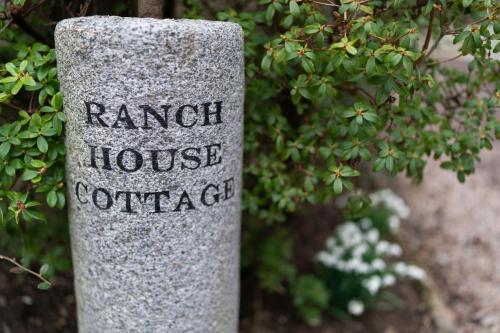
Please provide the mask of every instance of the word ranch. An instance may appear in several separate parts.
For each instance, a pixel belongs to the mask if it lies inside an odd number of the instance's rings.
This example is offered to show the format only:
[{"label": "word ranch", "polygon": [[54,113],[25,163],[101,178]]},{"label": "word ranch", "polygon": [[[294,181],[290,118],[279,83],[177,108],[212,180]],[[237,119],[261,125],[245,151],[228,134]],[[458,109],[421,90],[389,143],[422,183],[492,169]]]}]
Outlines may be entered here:
[{"label": "word ranch", "polygon": [[161,191],[146,192],[115,190],[99,187],[94,187],[87,183],[79,181],[75,186],[75,191],[77,199],[81,205],[92,205],[100,210],[109,210],[113,208],[122,212],[132,214],[137,214],[139,210],[148,213],[157,213],[178,212],[190,210],[194,210],[200,207],[210,207],[219,205],[235,196],[235,187],[234,178],[231,177],[219,183],[214,184],[210,183],[196,190],[187,191],[187,190],[170,191],[166,190]]}]

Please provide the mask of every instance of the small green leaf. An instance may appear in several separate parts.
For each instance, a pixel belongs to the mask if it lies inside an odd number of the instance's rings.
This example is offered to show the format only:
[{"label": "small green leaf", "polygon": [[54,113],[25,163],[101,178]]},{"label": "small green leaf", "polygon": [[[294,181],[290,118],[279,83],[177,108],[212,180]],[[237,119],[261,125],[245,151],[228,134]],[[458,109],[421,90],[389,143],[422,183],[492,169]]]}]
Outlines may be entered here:
[{"label": "small green leaf", "polygon": [[335,195],[336,194],[340,194],[342,191],[342,186],[343,188],[342,181],[340,178],[336,178],[333,185]]},{"label": "small green leaf", "polygon": [[20,64],[19,68],[21,72],[22,71],[25,71],[27,67],[28,63],[28,61],[27,60],[23,60]]},{"label": "small green leaf", "polygon": [[47,203],[49,207],[55,207],[57,203],[57,195],[55,191],[53,190],[49,192],[46,199],[47,199]]},{"label": "small green leaf", "polygon": [[268,72],[270,70],[272,59],[271,55],[268,54],[264,56],[261,63],[261,67],[264,71]]},{"label": "small green leaf", "polygon": [[52,98],[50,103],[53,108],[59,110],[62,108],[63,104],[63,100],[61,92],[57,92]]},{"label": "small green leaf", "polygon": [[34,80],[31,76],[32,75],[26,75],[22,77],[21,80],[22,83],[27,86],[36,86],[36,82]]},{"label": "small green leaf", "polygon": [[23,86],[23,84],[21,80],[18,80],[13,87],[12,86],[11,93],[12,95],[16,95],[20,90]]},{"label": "small green leaf", "polygon": [[5,67],[8,72],[13,76],[17,77],[18,74],[17,69],[15,65],[11,63],[7,63],[6,65],[5,63]]},{"label": "small green leaf", "polygon": [[472,4],[473,0],[462,0],[462,3],[463,7],[467,8],[469,6]]},{"label": "small green leaf", "polygon": [[45,274],[46,274],[49,269],[50,265],[49,267],[49,264],[46,263],[42,265],[39,271],[39,274],[43,276]]},{"label": "small green leaf", "polygon": [[0,144],[0,158],[4,158],[9,153],[11,146],[12,145],[8,142],[2,142],[4,143]]},{"label": "small green leaf", "polygon": [[39,283],[37,287],[38,289],[42,290],[46,290],[50,288],[50,284],[49,284],[46,282],[41,282],[43,283]]},{"label": "small green leaf", "polygon": [[37,147],[42,153],[46,153],[48,150],[48,145],[47,141],[44,136],[39,136],[37,139]]},{"label": "small green leaf", "polygon": [[357,49],[353,46],[351,44],[347,44],[345,47],[346,51],[350,54],[352,55],[356,55],[357,53]]},{"label": "small green leaf", "polygon": [[21,177],[21,179],[25,181],[34,179],[36,177],[39,175],[39,172],[35,170],[27,169],[25,169]]},{"label": "small green leaf", "polygon": [[290,12],[293,16],[299,16],[301,12],[300,6],[297,4],[296,0],[291,0],[289,4]]}]

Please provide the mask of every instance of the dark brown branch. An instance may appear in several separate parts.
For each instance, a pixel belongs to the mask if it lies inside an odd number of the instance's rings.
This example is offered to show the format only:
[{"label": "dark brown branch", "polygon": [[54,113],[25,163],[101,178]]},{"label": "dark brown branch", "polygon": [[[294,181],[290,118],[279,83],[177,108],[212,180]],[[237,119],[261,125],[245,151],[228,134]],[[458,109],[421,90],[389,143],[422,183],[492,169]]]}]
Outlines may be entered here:
[{"label": "dark brown branch", "polygon": [[433,7],[430,13],[429,21],[428,26],[426,38],[423,46],[421,52],[424,53],[427,49],[429,45],[432,34],[433,23],[435,11],[434,7]]},{"label": "dark brown branch", "polygon": [[141,17],[164,18],[163,17],[164,4],[162,0],[138,0],[137,3],[137,8],[138,16]]}]

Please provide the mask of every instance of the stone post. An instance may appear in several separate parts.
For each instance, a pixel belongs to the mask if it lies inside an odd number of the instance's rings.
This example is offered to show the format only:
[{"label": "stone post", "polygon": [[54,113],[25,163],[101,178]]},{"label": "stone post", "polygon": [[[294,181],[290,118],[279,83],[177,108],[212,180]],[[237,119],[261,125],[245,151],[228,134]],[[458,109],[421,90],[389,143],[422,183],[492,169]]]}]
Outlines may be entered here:
[{"label": "stone post", "polygon": [[95,332],[196,332],[233,333],[237,331],[239,300],[239,267],[244,79],[242,30],[237,24],[197,20],[163,20],[140,18],[86,17],[63,20],[56,27],[56,49],[59,77],[64,98],[64,109],[68,119],[66,128],[67,176],[70,227],[80,333]]}]

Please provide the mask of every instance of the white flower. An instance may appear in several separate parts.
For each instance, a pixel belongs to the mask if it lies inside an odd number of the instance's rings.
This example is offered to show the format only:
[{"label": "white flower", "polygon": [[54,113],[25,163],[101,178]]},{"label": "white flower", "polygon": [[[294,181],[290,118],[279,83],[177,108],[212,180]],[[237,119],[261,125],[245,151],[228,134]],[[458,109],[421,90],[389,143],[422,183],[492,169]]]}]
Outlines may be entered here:
[{"label": "white flower", "polygon": [[402,255],[402,248],[397,244],[390,244],[388,250],[387,248],[387,253],[391,255],[391,256],[398,257]]},{"label": "white flower", "polygon": [[380,235],[379,231],[376,229],[371,229],[365,234],[365,238],[368,242],[372,243],[376,243],[379,239]]},{"label": "white flower", "polygon": [[388,250],[390,246],[390,243],[384,240],[383,240],[379,242],[378,242],[375,247],[375,252],[376,250],[377,254],[385,254]]},{"label": "white flower", "polygon": [[378,270],[379,271],[384,270],[386,267],[386,263],[380,258],[378,258],[372,261],[374,262],[370,263],[374,270]]},{"label": "white flower", "polygon": [[391,232],[395,233],[399,230],[400,226],[400,219],[399,217],[395,215],[391,215],[388,221],[389,227],[391,231]]},{"label": "white flower", "polygon": [[394,270],[397,274],[401,276],[405,276],[406,275],[408,270],[408,265],[405,263],[403,262],[399,262],[394,265]]},{"label": "white flower", "polygon": [[356,299],[352,299],[347,305],[348,311],[351,315],[358,316],[362,314],[364,312],[365,308],[363,302],[360,302],[362,301]]},{"label": "white flower", "polygon": [[360,224],[362,228],[366,230],[371,228],[372,226],[372,222],[370,218],[365,217],[360,220]]},{"label": "white flower", "polygon": [[325,251],[322,251],[316,255],[316,259],[326,266],[329,267],[330,267],[334,266],[337,262],[338,261],[336,257]]},{"label": "white flower", "polygon": [[381,278],[378,276],[376,275],[371,277],[367,280],[363,281],[363,286],[373,295],[375,295],[379,290],[381,286],[382,282]]},{"label": "white flower", "polygon": [[365,243],[361,243],[354,247],[353,251],[352,252],[353,257],[362,257],[368,250],[368,245]]},{"label": "white flower", "polygon": [[396,277],[395,276],[391,274],[388,274],[383,277],[382,282],[383,286],[385,287],[394,285],[396,281]]},{"label": "white flower", "polygon": [[406,275],[411,278],[418,280],[423,280],[426,276],[426,272],[421,268],[417,266],[413,265],[408,265]]},{"label": "white flower", "polygon": [[375,206],[381,203],[386,205],[390,209],[401,218],[405,218],[409,217],[410,213],[409,207],[406,204],[403,199],[396,195],[392,190],[388,189],[384,189],[370,194],[370,198],[374,206]]},{"label": "white flower", "polygon": [[351,247],[361,242],[363,239],[361,231],[358,226],[354,223],[350,221],[349,221],[338,227],[338,234],[343,245],[347,247]]}]

